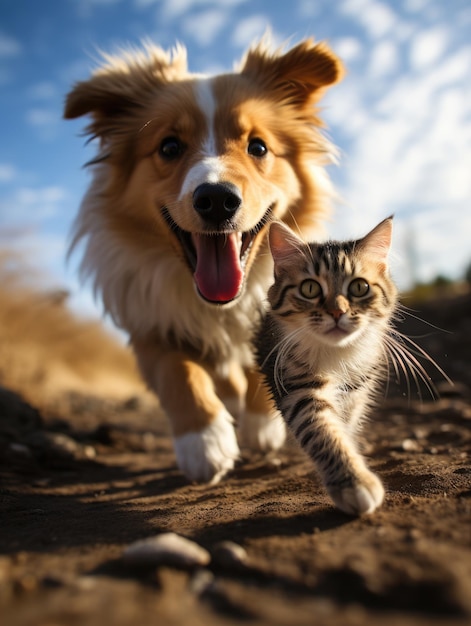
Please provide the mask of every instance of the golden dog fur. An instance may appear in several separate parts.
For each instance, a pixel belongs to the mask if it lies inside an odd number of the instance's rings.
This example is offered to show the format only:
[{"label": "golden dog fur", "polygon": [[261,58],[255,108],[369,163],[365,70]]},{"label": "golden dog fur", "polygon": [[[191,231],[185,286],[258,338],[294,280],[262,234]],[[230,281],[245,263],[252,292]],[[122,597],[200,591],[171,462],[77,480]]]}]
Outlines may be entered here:
[{"label": "golden dog fur", "polygon": [[[75,223],[73,245],[85,241],[81,271],[90,279],[115,323],[127,331],[144,379],[157,395],[170,420],[178,464],[191,481],[216,481],[232,468],[239,455],[239,444],[265,453],[278,449],[284,442],[284,426],[260,384],[252,357],[251,335],[272,278],[272,264],[266,241],[266,225],[273,219],[283,220],[307,237],[317,236],[328,205],[329,187],[323,166],[331,160],[332,148],[321,132],[316,104],[327,88],[341,78],[342,65],[325,44],[306,40],[286,51],[271,51],[267,41],[252,46],[235,72],[209,77],[188,72],[185,51],[181,46],[168,53],[148,43],[142,50],[105,57],[104,63],[89,80],[77,83],[66,99],[65,118],[92,116],[87,130],[99,143],[98,155],[91,164],[94,176]],[[234,421],[238,424],[239,443],[235,435]]]}]

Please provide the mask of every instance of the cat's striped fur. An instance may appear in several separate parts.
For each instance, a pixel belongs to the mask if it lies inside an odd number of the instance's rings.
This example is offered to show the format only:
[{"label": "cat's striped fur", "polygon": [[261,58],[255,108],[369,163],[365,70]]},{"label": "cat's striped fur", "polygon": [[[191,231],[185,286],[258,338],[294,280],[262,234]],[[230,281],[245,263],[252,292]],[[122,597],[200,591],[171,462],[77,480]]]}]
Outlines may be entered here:
[{"label": "cat's striped fur", "polygon": [[391,240],[392,218],[387,218],[363,238],[355,241],[306,244],[284,225],[275,222],[270,229],[270,248],[275,262],[275,281],[268,293],[270,308],[263,320],[255,340],[258,361],[280,412],[301,446],[313,460],[332,499],[338,508],[350,514],[371,513],[383,502],[384,490],[380,479],[369,470],[357,446],[356,437],[362,420],[366,415],[387,365],[387,339],[396,305],[397,290],[389,275],[387,260]]}]

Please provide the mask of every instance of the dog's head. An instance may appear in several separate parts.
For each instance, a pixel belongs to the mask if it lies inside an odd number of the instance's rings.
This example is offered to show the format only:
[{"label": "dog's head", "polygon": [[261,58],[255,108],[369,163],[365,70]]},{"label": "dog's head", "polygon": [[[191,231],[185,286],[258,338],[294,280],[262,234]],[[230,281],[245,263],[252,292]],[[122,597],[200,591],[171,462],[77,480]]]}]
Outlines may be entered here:
[{"label": "dog's head", "polygon": [[327,87],[338,80],[342,72],[340,63],[327,46],[306,40],[286,52],[271,52],[263,42],[250,49],[236,72],[212,77],[195,76],[187,71],[185,50],[181,47],[169,54],[149,45],[141,52],[106,58],[106,63],[87,81],[78,83],[67,98],[65,117],[70,119],[90,113],[93,119],[87,131],[100,140],[100,153],[94,161],[106,182],[99,191],[106,200],[107,220],[115,229],[148,243],[153,234],[165,232],[193,275],[200,296],[211,303],[228,304],[240,296],[265,231],[265,225],[273,218],[302,221],[298,208],[302,201],[305,213],[318,211],[310,171],[310,165],[320,163],[327,150],[327,143],[320,134],[315,105]]}]

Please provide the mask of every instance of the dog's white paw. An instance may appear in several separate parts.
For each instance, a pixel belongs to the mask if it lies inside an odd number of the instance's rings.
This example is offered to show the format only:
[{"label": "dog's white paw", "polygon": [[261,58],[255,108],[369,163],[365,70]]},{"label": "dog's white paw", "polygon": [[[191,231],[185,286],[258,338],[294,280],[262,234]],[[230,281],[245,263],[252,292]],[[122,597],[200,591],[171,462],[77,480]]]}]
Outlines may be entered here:
[{"label": "dog's white paw", "polygon": [[286,428],[284,420],[279,413],[264,414],[247,412],[241,421],[239,428],[239,439],[242,447],[246,447],[255,452],[260,452],[266,454],[278,450],[284,445],[286,438]]},{"label": "dog's white paw", "polygon": [[328,492],[337,508],[350,515],[359,515],[373,513],[383,502],[385,493],[384,488],[379,478],[369,470],[365,470],[361,475],[356,478],[352,485],[345,487],[336,487],[332,485],[328,487]]},{"label": "dog's white paw", "polygon": [[211,424],[201,431],[188,433],[174,438],[174,447],[178,465],[189,480],[196,482],[204,482],[215,484],[229,471],[233,469],[235,461],[239,458],[239,449],[231,417],[227,411],[223,410]]}]

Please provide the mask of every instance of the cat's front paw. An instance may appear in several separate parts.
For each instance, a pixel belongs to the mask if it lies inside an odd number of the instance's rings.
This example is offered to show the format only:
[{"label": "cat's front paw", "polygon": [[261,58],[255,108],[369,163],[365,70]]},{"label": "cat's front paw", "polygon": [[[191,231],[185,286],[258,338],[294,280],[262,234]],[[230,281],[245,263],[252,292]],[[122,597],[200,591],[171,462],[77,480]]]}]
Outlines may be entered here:
[{"label": "cat's front paw", "polygon": [[355,477],[350,485],[337,486],[333,485],[328,486],[328,492],[337,508],[350,515],[359,515],[373,513],[383,502],[385,493],[384,488],[379,478],[373,473],[367,470]]},{"label": "cat's front paw", "polygon": [[239,449],[231,417],[227,411],[222,411],[215,420],[201,431],[191,432],[174,438],[174,447],[178,465],[188,479],[194,482],[206,482],[215,485],[229,471],[233,469],[235,462],[239,456]]}]

